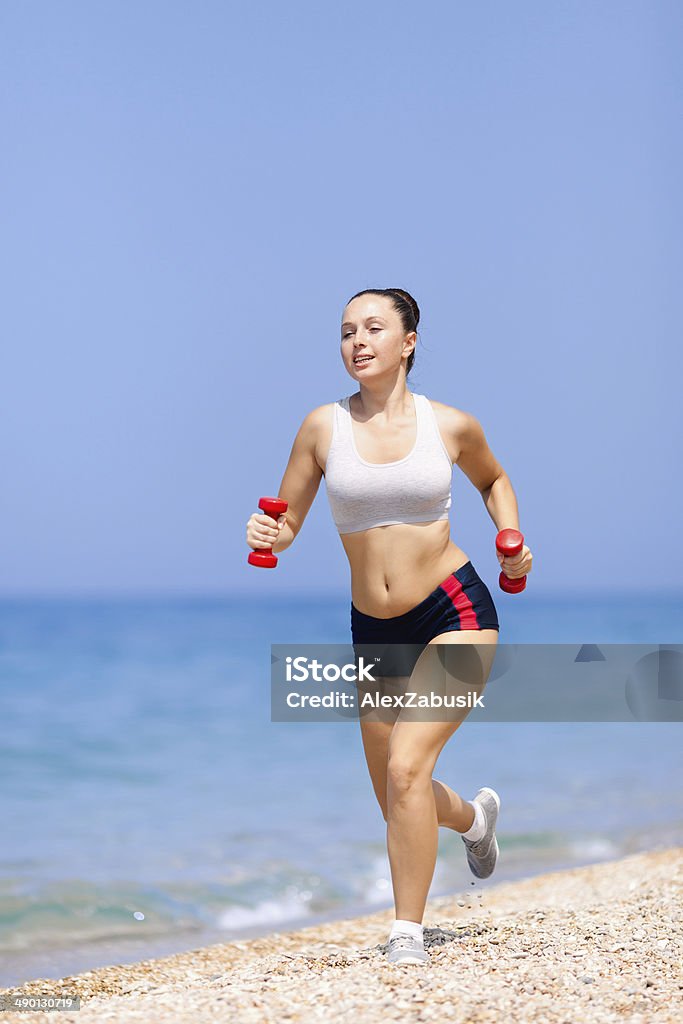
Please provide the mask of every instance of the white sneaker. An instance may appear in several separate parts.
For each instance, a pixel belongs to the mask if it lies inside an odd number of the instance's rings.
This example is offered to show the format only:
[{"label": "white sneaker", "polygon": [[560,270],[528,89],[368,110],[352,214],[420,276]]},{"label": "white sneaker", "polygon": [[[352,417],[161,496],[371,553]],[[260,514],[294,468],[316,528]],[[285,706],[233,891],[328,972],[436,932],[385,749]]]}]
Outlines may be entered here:
[{"label": "white sneaker", "polygon": [[412,935],[399,932],[387,941],[387,959],[390,964],[419,964],[429,961],[429,956],[424,948],[424,941],[419,939]]},{"label": "white sneaker", "polygon": [[478,878],[483,879],[489,877],[495,869],[499,854],[499,850],[495,832],[500,805],[500,797],[494,790],[488,787],[482,787],[472,801],[480,804],[484,811],[486,822],[486,829],[483,837],[476,841],[467,840],[462,836],[466,848],[468,863],[473,874]]}]

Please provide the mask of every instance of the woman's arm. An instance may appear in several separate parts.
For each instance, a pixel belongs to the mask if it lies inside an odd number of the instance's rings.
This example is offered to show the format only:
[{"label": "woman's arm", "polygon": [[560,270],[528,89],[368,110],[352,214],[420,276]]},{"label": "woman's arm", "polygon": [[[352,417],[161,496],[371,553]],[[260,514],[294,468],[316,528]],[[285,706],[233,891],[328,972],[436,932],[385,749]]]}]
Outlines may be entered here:
[{"label": "woman's arm", "polygon": [[273,553],[279,553],[290,546],[299,532],[317,493],[322,476],[322,471],[316,459],[316,448],[321,420],[325,409],[330,410],[329,405],[316,408],[306,416],[294,440],[289,459],[277,496],[288,502],[285,523],[272,547]]},{"label": "woman's arm", "polygon": [[[481,425],[475,417],[471,414],[436,401],[432,401],[440,429],[453,463],[459,466],[481,494],[487,511],[499,531],[507,528],[519,530],[519,515],[516,496],[509,478],[489,448]],[[508,578],[513,579],[529,574],[532,568],[533,556],[529,548],[525,544],[517,556],[503,556],[500,552],[496,552],[500,567]]]},{"label": "woman's arm", "polygon": [[[499,531],[508,528],[519,530],[519,516],[516,496],[509,478],[490,450],[481,425],[473,415],[457,410],[458,415],[453,422],[458,455],[455,461],[481,493],[487,511]],[[532,569],[533,556],[529,548],[524,544],[521,550],[516,556],[505,556],[497,552],[500,567],[508,578],[513,579],[528,575]]]},{"label": "woman's arm", "polygon": [[472,414],[453,409],[452,424],[455,448],[458,453],[456,463],[480,492],[486,508],[498,530],[509,528],[519,530],[519,514],[516,496],[509,478],[489,447],[482,426]]}]

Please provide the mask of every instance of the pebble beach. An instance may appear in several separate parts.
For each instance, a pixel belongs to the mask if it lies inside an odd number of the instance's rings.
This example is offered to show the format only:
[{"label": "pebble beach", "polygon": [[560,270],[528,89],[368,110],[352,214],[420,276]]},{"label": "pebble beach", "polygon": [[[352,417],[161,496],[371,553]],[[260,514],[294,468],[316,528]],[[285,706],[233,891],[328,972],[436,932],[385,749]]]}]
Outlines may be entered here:
[{"label": "pebble beach", "polygon": [[[98,1022],[201,1022],[232,1020],[244,1024],[263,1022],[352,1021],[357,1024],[381,1021],[530,1022],[679,1022],[683,1017],[683,901],[683,846],[504,883],[474,882],[460,892],[428,901],[424,922],[429,964],[394,966],[385,962],[386,943],[393,910],[248,940],[221,943],[162,958],[101,968],[58,979],[36,979],[0,992],[6,1005],[10,996],[79,996],[80,1010],[59,1011],[59,1024]],[[26,1024],[27,1012],[4,1011],[2,1020]],[[47,1012],[33,1010],[29,1019],[56,1019]]]}]

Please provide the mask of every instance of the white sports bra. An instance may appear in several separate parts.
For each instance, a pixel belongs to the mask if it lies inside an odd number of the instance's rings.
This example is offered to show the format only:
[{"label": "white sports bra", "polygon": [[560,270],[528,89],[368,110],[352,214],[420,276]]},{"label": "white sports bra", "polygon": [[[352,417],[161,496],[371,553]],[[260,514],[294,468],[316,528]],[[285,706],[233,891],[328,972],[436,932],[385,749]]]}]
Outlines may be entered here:
[{"label": "white sports bra", "polygon": [[428,398],[421,394],[413,393],[418,433],[412,451],[402,459],[387,463],[370,463],[359,456],[355,444],[348,396],[335,402],[332,438],[326,465],[325,484],[334,521],[340,534],[356,532],[384,525],[435,521],[449,519],[453,465],[441,435],[434,411]]}]

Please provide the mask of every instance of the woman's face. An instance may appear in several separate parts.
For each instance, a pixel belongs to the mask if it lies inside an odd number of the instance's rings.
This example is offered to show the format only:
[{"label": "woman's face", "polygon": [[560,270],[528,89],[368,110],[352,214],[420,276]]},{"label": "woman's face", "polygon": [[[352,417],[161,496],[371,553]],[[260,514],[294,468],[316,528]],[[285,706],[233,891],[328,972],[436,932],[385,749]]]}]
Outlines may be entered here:
[{"label": "woman's face", "polygon": [[395,372],[400,365],[402,356],[407,359],[415,344],[415,332],[406,335],[399,315],[388,297],[370,294],[357,297],[347,304],[342,317],[341,336],[341,353],[346,369],[353,378],[358,380],[390,371]]}]

